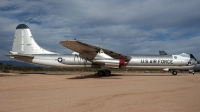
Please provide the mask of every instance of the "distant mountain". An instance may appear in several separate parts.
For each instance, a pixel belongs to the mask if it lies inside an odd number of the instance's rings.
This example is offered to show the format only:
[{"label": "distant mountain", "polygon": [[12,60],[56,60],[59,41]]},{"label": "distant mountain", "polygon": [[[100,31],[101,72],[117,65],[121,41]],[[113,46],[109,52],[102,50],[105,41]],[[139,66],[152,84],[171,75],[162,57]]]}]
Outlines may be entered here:
[{"label": "distant mountain", "polygon": [[0,60],[0,63],[3,63],[3,65],[9,65],[7,64],[19,67],[25,67],[23,66],[34,67],[39,67],[40,66],[41,68],[41,65],[34,64],[26,62],[14,60]]}]

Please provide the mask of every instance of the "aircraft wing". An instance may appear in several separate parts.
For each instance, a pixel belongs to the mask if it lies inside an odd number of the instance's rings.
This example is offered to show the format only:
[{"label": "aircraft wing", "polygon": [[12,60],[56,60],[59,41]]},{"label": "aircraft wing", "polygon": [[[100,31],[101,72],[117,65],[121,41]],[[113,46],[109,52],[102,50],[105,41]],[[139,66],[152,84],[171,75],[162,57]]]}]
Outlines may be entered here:
[{"label": "aircraft wing", "polygon": [[67,40],[65,41],[61,41],[60,44],[74,51],[79,53],[90,52],[98,52],[102,49],[104,52],[106,54],[110,56],[115,59],[125,59],[123,60],[128,61],[132,58],[130,56],[124,55],[117,52],[116,52],[109,50],[96,46],[95,46],[85,43],[75,40]]}]

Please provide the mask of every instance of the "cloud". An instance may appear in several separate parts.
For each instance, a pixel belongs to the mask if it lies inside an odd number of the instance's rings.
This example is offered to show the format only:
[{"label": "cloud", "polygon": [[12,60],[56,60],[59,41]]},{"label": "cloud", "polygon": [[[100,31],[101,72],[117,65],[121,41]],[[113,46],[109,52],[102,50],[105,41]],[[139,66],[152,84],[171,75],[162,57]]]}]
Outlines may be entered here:
[{"label": "cloud", "polygon": [[[57,52],[71,53],[72,52],[59,44],[61,40],[73,39],[75,38],[81,41],[99,46],[119,52],[127,54],[134,53],[147,54],[151,53],[158,54],[158,50],[164,50],[170,54],[186,52],[187,53],[193,53],[199,60],[200,54],[198,52],[199,46],[198,42],[200,34],[199,32],[200,28],[200,13],[199,0],[188,1],[188,0],[135,0],[128,0],[124,1],[120,0],[103,0],[99,1],[89,0],[59,0],[55,1],[43,0],[44,1],[36,0],[23,0],[17,1],[11,0],[1,1],[0,8],[0,14],[1,12],[0,22],[1,26],[0,37],[3,41],[0,42],[1,46],[5,49],[1,49],[1,55],[11,50],[14,32],[17,25],[23,23],[27,24],[29,26],[34,37],[40,46],[52,51]],[[3,56],[0,56],[1,59],[10,59]]]}]

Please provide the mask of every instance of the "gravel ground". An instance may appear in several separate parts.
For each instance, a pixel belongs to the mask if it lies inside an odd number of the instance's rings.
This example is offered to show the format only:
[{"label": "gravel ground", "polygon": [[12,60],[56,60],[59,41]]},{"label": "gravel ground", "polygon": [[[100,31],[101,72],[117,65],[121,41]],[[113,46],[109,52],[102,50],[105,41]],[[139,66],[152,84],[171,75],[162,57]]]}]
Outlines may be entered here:
[{"label": "gravel ground", "polygon": [[103,112],[134,112],[132,111],[141,112],[196,112],[200,111],[200,73],[197,73],[194,75],[186,73],[180,73],[176,76],[172,76],[171,73],[115,73],[110,76],[99,77],[93,73],[87,73],[82,73],[42,74],[24,74],[4,73],[0,73],[0,112],[56,112],[87,112],[92,111]]}]

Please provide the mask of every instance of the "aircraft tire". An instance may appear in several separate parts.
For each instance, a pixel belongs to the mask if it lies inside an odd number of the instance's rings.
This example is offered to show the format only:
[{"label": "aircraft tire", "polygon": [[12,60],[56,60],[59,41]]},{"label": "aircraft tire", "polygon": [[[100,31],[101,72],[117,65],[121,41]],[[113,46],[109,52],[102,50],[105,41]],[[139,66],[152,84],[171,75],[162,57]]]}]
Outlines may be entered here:
[{"label": "aircraft tire", "polygon": [[174,75],[177,75],[177,71],[172,71],[173,76]]},{"label": "aircraft tire", "polygon": [[97,74],[99,75],[97,76],[103,76],[104,75],[104,71],[103,70],[99,70]]},{"label": "aircraft tire", "polygon": [[105,69],[104,74],[108,76],[109,74],[110,76],[111,72],[110,70],[106,70]]}]

